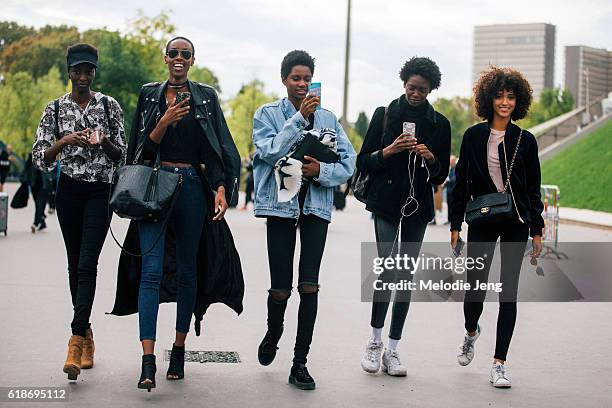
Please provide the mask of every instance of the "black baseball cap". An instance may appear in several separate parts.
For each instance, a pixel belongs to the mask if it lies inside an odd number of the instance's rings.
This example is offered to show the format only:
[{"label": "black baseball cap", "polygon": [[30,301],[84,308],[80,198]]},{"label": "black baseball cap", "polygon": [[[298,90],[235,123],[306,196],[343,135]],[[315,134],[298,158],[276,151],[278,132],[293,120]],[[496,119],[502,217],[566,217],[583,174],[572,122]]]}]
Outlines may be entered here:
[{"label": "black baseball cap", "polygon": [[97,68],[98,66],[98,50],[93,46],[89,44],[76,44],[68,48],[67,53],[67,65],[69,68],[83,63],[88,63],[92,65]]}]

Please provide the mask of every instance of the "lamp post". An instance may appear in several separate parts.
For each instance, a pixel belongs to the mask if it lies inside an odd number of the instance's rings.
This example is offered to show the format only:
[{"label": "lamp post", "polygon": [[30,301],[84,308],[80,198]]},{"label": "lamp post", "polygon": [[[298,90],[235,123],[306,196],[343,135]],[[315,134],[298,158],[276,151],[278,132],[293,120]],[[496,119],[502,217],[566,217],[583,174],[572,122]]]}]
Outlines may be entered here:
[{"label": "lamp post", "polygon": [[344,84],[343,91],[343,95],[342,124],[343,128],[348,132],[347,106],[348,104],[348,93],[349,71],[350,42],[350,32],[351,10],[351,0],[348,0],[347,21],[346,31],[345,54]]}]

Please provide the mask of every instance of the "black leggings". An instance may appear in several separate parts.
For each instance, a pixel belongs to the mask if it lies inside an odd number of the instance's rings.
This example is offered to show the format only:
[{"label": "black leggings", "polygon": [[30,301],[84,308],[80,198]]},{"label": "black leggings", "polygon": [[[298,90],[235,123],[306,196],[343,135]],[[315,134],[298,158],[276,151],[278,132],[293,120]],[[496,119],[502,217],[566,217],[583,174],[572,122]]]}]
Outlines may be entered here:
[{"label": "black leggings", "polygon": [[[325,245],[328,227],[328,222],[316,216],[302,214],[299,219],[299,227],[301,248],[299,261],[298,290],[300,294],[300,303],[298,313],[298,325],[293,362],[306,364],[311,342],[317,313],[318,295],[318,283],[320,266]],[[293,264],[296,240],[296,220],[289,218],[267,217],[267,234],[268,254],[271,282],[271,287],[268,299],[268,329],[277,332],[283,323],[287,300],[292,290],[293,274]]]},{"label": "black leggings", "polygon": [[[500,238],[500,251],[501,260],[500,281],[502,285],[497,323],[496,345],[494,358],[505,361],[516,322],[517,308],[516,300],[521,266],[528,236],[528,226],[515,220],[486,226],[468,228],[467,257],[474,258],[486,256],[485,266],[482,270],[472,269],[468,270],[466,280],[473,288],[477,280],[481,282],[488,282],[488,277],[497,239]],[[464,304],[465,330],[469,332],[476,332],[478,322],[483,310],[483,304],[487,291],[477,291],[471,290],[466,292]]]},{"label": "black leggings", "polygon": [[[418,257],[427,225],[418,214],[413,215],[402,219],[401,232],[401,246],[395,241],[400,220],[392,221],[374,214],[374,222],[378,254],[381,258],[391,256],[391,249],[396,255],[399,245],[401,254],[406,254],[410,257]],[[397,340],[401,339],[403,328],[410,305],[410,290],[395,293],[389,338]],[[375,328],[383,328],[390,301],[391,290],[379,290],[374,293],[371,318],[371,326]],[[395,282],[397,278],[396,271],[392,270],[385,270],[380,278],[384,283]],[[403,279],[411,280],[413,275],[409,273],[402,276]]]},{"label": "black leggings", "polygon": [[98,259],[109,227],[108,206],[108,197],[110,184],[101,182],[87,182],[75,180],[61,173],[56,199],[57,215],[65,244],[68,262],[69,282],[74,313],[71,328],[74,335],[84,336],[89,325],[89,320],[93,303],[96,285]]}]

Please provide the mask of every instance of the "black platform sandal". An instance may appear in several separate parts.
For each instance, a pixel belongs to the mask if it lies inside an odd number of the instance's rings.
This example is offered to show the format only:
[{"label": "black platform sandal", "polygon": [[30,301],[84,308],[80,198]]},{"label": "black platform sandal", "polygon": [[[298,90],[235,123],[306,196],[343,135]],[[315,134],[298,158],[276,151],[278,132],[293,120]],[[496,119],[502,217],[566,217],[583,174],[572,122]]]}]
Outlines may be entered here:
[{"label": "black platform sandal", "polygon": [[167,379],[172,381],[175,380],[179,380],[184,378],[184,366],[185,350],[185,346],[180,347],[173,344],[172,351],[171,351],[169,367],[166,376]]},{"label": "black platform sandal", "polygon": [[156,369],[155,355],[151,354],[147,354],[142,356],[142,365],[141,376],[138,385],[138,389],[145,389],[149,392],[151,392],[151,389],[156,387],[155,379]]}]

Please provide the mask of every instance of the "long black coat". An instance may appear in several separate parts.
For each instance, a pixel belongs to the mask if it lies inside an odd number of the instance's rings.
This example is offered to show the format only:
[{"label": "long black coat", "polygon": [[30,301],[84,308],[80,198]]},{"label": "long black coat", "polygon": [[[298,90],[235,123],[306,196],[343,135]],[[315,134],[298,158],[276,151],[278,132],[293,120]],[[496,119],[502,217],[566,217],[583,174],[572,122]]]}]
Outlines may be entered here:
[{"label": "long black coat", "polygon": [[[218,185],[223,181],[226,186],[228,204],[238,198],[235,192],[238,181],[240,159],[233,140],[228,130],[215,93],[210,87],[190,82],[189,87],[196,102],[196,115],[206,135],[207,143],[220,166],[210,166],[213,162],[209,161],[206,173],[201,174],[208,212],[199,244],[198,257],[198,276],[196,304],[194,310],[196,335],[200,335],[200,323],[204,314],[212,303],[224,303],[240,315],[243,309],[244,283],[240,259],[229,226],[225,220],[213,221],[214,194],[210,184]],[[146,84],[141,91],[128,147],[127,163],[142,162],[142,146],[160,116],[157,111],[158,101],[165,83]],[[138,312],[138,295],[141,273],[141,258],[128,255],[123,251],[120,257],[115,304],[110,313],[116,315],[127,315]],[[176,243],[172,226],[169,224],[166,232],[163,276],[160,291],[160,303],[176,301]],[[138,223],[131,222],[124,243],[125,250],[137,254],[141,252],[138,233]]]}]

